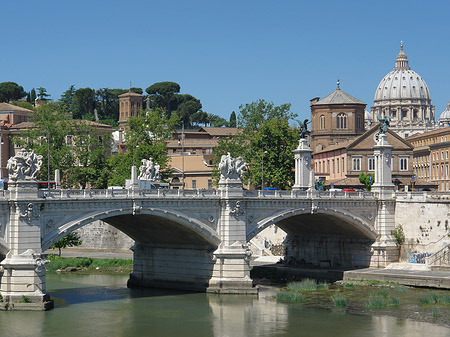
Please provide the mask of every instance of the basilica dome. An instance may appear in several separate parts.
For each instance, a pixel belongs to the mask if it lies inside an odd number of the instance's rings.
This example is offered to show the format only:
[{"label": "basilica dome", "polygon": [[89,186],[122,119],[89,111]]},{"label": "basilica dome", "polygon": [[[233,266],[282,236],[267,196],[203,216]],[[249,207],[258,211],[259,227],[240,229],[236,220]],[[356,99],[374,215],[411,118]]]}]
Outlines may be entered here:
[{"label": "basilica dome", "polygon": [[431,99],[430,93],[428,87],[422,77],[409,68],[407,57],[403,50],[403,45],[402,43],[401,48],[396,60],[394,69],[385,76],[380,82],[375,93],[374,102],[389,100],[402,100],[406,99],[421,100],[425,100],[430,101]]}]

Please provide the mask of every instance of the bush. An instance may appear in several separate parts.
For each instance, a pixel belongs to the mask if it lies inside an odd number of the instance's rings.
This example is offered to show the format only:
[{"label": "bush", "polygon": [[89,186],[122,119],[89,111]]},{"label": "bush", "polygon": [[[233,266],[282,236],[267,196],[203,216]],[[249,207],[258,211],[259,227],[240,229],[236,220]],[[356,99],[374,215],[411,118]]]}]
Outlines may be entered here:
[{"label": "bush", "polygon": [[48,258],[51,262],[45,267],[49,271],[55,271],[59,269],[64,269],[69,267],[78,268],[106,268],[125,267],[129,267],[133,265],[133,259],[103,259],[81,258],[66,258],[60,257],[56,255],[49,255]]},{"label": "bush", "polygon": [[282,301],[293,302],[303,302],[304,300],[304,296],[301,294],[297,292],[286,291],[282,291],[282,292],[277,293],[277,299]]},{"label": "bush", "polygon": [[387,298],[388,297],[390,296],[389,291],[385,289],[380,289],[376,294],[376,296],[383,297]]},{"label": "bush", "polygon": [[437,304],[439,299],[439,298],[437,294],[432,292],[425,295],[425,296],[420,299],[420,303],[424,305],[433,304]]},{"label": "bush", "polygon": [[399,306],[400,304],[400,299],[397,297],[391,297],[389,301],[389,306]]}]

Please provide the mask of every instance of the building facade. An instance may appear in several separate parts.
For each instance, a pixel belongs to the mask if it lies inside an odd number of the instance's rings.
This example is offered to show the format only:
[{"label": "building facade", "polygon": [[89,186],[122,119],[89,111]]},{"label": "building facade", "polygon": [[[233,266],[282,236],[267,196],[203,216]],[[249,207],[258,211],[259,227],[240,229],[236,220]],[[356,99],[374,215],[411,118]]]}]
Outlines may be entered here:
[{"label": "building facade", "polygon": [[334,146],[340,143],[349,141],[364,133],[364,113],[366,104],[341,90],[339,81],[336,90],[322,99],[315,98],[310,101],[311,103],[311,149],[315,152],[323,151],[329,147]]},{"label": "building facade", "polygon": [[132,89],[129,89],[129,92],[122,94],[118,96],[119,100],[119,125],[120,129],[125,130],[129,117],[138,117],[140,112],[143,108],[143,95],[133,92]]}]

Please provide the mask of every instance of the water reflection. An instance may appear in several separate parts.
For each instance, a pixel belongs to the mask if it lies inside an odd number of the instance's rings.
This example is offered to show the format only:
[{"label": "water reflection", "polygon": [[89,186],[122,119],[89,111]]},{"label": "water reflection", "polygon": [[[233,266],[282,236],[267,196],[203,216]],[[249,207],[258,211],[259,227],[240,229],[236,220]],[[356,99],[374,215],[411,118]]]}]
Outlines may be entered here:
[{"label": "water reflection", "polygon": [[261,336],[327,336],[344,337],[363,336],[450,336],[450,329],[430,324],[385,317],[352,315],[340,312],[306,309],[302,305],[279,303],[274,298],[274,292],[263,292],[261,297],[185,293],[176,291],[147,289],[126,289],[127,276],[91,275],[60,275],[48,274],[48,288],[55,302],[55,310],[47,312],[0,312],[1,335],[16,336],[138,336],[184,336],[189,337],[214,336],[218,337]]}]

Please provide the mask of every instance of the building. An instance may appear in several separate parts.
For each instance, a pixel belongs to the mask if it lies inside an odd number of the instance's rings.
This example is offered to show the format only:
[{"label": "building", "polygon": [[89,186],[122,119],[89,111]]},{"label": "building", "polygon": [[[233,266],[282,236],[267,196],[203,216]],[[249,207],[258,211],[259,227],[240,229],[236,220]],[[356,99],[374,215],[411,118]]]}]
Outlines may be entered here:
[{"label": "building", "polygon": [[364,133],[364,116],[366,104],[341,90],[339,81],[338,81],[336,90],[322,99],[318,98],[311,99],[311,134],[311,147],[314,152],[319,152],[343,142],[347,142]]},{"label": "building", "polygon": [[26,122],[29,122],[29,119],[33,112],[33,111],[28,109],[17,106],[7,103],[0,103],[0,173],[1,177],[0,178],[4,178],[8,177],[7,162],[10,157],[15,155],[15,150],[13,145],[10,139],[11,133],[11,129],[14,125]]},{"label": "building", "polygon": [[[378,126],[374,126],[372,129],[354,139],[331,146],[321,151],[314,152],[313,163],[314,167],[315,177],[326,181],[326,185],[331,184],[338,188],[353,188],[362,186],[358,178],[361,173],[369,174],[375,172],[375,161],[373,148],[376,143],[375,136],[378,131]],[[408,142],[394,132],[388,130],[387,135],[388,143],[393,146],[391,162],[392,172],[393,179],[397,179],[397,183],[401,185],[409,185],[412,179],[413,173],[412,167],[413,153],[413,146]]]},{"label": "building", "polygon": [[368,122],[369,128],[378,122],[377,115],[382,117],[391,116],[390,128],[404,138],[432,130],[435,122],[435,108],[431,103],[431,97],[429,89],[423,78],[409,67],[408,59],[403,49],[403,43],[401,43],[401,49],[396,59],[394,69],[390,72],[382,79],[377,87],[374,98],[374,104],[371,108],[370,120]]},{"label": "building", "polygon": [[189,189],[212,189],[212,176],[214,167],[212,161],[212,153],[221,138],[235,136],[241,131],[236,128],[210,127],[200,127],[199,129],[177,130],[167,142],[167,149],[169,157],[169,167],[172,168],[173,172],[170,178],[170,183],[173,188],[182,188],[184,178],[184,188]]},{"label": "building", "polygon": [[118,96],[119,100],[119,125],[120,129],[125,130],[129,117],[138,117],[140,112],[143,108],[143,95],[133,92],[131,88],[127,93],[122,94]]},{"label": "building", "polygon": [[450,140],[450,127],[444,127],[446,128],[441,128],[414,136],[408,139],[414,147],[413,162],[414,175],[418,183],[426,184],[430,185],[430,188],[437,187],[439,191],[450,191],[449,162]]}]

